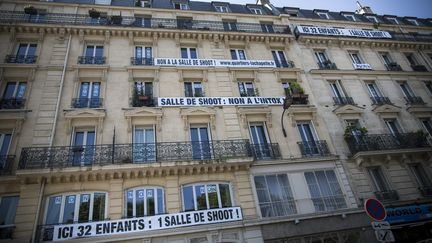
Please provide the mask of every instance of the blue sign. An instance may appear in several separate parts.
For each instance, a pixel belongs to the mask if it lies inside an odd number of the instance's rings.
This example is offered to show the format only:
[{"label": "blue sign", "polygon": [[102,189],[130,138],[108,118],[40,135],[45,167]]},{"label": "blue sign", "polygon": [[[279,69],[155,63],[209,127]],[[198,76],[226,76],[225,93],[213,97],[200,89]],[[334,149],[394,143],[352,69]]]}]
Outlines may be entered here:
[{"label": "blue sign", "polygon": [[391,224],[417,221],[421,221],[425,220],[432,219],[432,204],[422,204],[420,205],[413,205],[401,207],[386,208],[387,216],[386,221],[390,222]]}]

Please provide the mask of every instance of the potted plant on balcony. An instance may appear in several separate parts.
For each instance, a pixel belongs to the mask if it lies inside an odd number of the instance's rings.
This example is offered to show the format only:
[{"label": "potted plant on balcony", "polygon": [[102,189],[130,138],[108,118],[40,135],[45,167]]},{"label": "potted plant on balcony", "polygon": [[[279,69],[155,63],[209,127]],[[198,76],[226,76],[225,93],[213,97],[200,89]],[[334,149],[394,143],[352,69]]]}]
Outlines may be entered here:
[{"label": "potted plant on balcony", "polygon": [[121,25],[122,21],[122,17],[120,12],[120,15],[117,15],[111,16],[111,22],[115,25]]},{"label": "potted plant on balcony", "polygon": [[34,6],[30,5],[26,5],[24,8],[24,11],[26,14],[35,15],[37,14],[37,10]]},{"label": "potted plant on balcony", "polygon": [[421,147],[427,144],[427,135],[423,130],[419,130],[414,133],[414,141],[416,146]]},{"label": "potted plant on balcony", "polygon": [[291,95],[293,102],[293,104],[307,104],[307,101],[308,95],[304,94],[304,90],[298,82],[294,82],[290,84]]},{"label": "potted plant on balcony", "polygon": [[93,8],[88,11],[89,12],[89,16],[92,18],[99,18],[100,16],[100,12]]},{"label": "potted plant on balcony", "polygon": [[347,126],[344,132],[344,136],[345,140],[348,140],[354,136],[361,137],[365,136],[368,132],[367,128],[363,127],[349,126]]}]

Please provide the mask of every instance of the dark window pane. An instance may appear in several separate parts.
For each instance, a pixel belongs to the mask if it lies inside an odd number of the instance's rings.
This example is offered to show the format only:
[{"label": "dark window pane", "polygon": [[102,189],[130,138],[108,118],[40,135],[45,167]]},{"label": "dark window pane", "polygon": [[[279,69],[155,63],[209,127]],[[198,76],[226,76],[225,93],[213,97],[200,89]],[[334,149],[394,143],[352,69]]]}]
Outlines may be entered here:
[{"label": "dark window pane", "polygon": [[219,184],[219,188],[221,201],[222,207],[231,207],[232,205],[230,192],[230,188],[228,184]]},{"label": "dark window pane", "polygon": [[15,82],[8,82],[6,86],[5,91],[3,97],[3,98],[7,99],[14,98],[14,95],[16,84]]},{"label": "dark window pane", "polygon": [[181,58],[188,58],[188,53],[187,48],[181,48]]},{"label": "dark window pane", "polygon": [[135,201],[136,212],[135,217],[143,217],[144,215],[144,204],[145,192],[143,188],[142,190],[138,190],[137,189],[135,198],[136,202]]},{"label": "dark window pane", "polygon": [[14,224],[17,206],[18,206],[19,197],[17,196],[10,196],[8,197],[3,197],[1,198],[0,211],[0,225],[9,225]]},{"label": "dark window pane", "polygon": [[146,191],[147,215],[147,216],[154,215],[155,215],[155,193],[154,189],[147,189]]},{"label": "dark window pane", "polygon": [[197,206],[197,210],[200,210],[207,209],[206,195],[205,190],[205,186],[203,185],[197,185],[196,187],[195,185],[196,202]]},{"label": "dark window pane", "polygon": [[49,200],[46,216],[46,219],[45,224],[58,224],[59,222],[60,211],[62,200],[62,196],[56,196],[54,197],[50,197]]},{"label": "dark window pane", "polygon": [[76,197],[75,195],[68,195],[70,196],[66,196],[64,209],[63,218],[63,223],[66,224],[72,224],[73,222],[75,213]]},{"label": "dark window pane", "polygon": [[157,198],[158,212],[156,213],[161,214],[165,213],[164,212],[163,200],[164,200],[163,194],[163,190],[161,189],[157,189]]},{"label": "dark window pane", "polygon": [[79,223],[84,222],[88,222],[89,220],[89,214],[90,198],[90,194],[81,194],[80,198],[79,213],[78,221]]},{"label": "dark window pane", "polygon": [[207,185],[207,190],[209,203],[210,209],[217,208],[219,208],[218,198],[217,191],[217,185],[213,184],[211,185]]},{"label": "dark window pane", "polygon": [[185,211],[191,211],[195,210],[193,194],[193,187],[191,186],[187,186],[189,187],[183,187],[183,202]]},{"label": "dark window pane", "polygon": [[126,216],[129,218],[133,217],[133,191],[131,190],[129,191],[127,191],[126,199],[127,203]]},{"label": "dark window pane", "polygon": [[105,200],[106,196],[105,193],[94,193],[93,215],[92,220],[93,221],[100,221],[105,219]]}]

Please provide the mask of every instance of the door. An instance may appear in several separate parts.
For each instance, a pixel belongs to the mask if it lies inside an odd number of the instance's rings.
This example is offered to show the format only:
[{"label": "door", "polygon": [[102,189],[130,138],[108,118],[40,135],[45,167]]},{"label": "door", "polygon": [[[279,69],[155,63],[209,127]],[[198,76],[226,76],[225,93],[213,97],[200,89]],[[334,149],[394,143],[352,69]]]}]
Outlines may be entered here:
[{"label": "door", "polygon": [[319,150],[316,142],[318,140],[314,129],[311,123],[307,122],[308,123],[298,123],[297,126],[302,142],[302,145],[303,151],[301,152],[305,155],[314,155],[319,154]]},{"label": "door", "polygon": [[252,145],[254,149],[255,155],[258,159],[268,158],[271,157],[271,151],[269,147],[269,144],[266,132],[266,128],[264,124],[250,124],[249,129],[252,142]]},{"label": "door", "polygon": [[133,148],[133,163],[142,163],[156,161],[156,152],[155,135],[153,127],[135,127],[133,141],[134,145]]},{"label": "door", "polygon": [[210,143],[208,126],[206,125],[204,126],[194,126],[190,128],[190,132],[192,148],[192,158],[201,160],[210,159],[212,158]]},{"label": "door", "polygon": [[95,148],[95,131],[77,131],[74,133],[72,151],[73,157],[72,164],[73,166],[90,165],[93,163],[93,159]]}]

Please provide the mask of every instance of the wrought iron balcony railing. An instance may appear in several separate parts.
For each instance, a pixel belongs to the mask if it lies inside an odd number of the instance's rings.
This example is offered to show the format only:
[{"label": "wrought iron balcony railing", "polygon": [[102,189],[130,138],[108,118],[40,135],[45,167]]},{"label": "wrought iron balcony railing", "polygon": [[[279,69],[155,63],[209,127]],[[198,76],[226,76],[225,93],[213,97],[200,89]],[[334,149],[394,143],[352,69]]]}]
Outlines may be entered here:
[{"label": "wrought iron balcony railing", "polygon": [[6,175],[10,175],[12,172],[13,167],[15,159],[15,156],[13,155],[0,155],[0,176]]},{"label": "wrought iron balcony railing", "polygon": [[295,68],[295,65],[293,61],[283,61],[275,60],[276,67],[281,68]]},{"label": "wrought iron balcony railing", "polygon": [[[110,16],[96,18],[92,18],[88,15],[60,13],[48,13],[36,21],[23,12],[13,11],[0,11],[0,21],[5,24],[26,23],[35,23],[61,25],[72,25],[95,26],[105,26],[114,25],[118,27],[158,28],[173,29],[183,29],[218,32],[230,32],[235,31],[224,28],[224,22],[220,21],[186,20],[182,19],[154,18],[146,18],[122,16],[121,24],[110,21]],[[236,22],[236,32],[273,34],[263,29],[261,24],[251,23],[246,23]],[[275,34],[291,34],[290,26],[284,25],[272,25]]]},{"label": "wrought iron balcony railing", "polygon": [[[289,94],[292,92],[290,92],[286,94],[288,95],[287,96],[292,99],[292,105],[307,105],[308,103],[308,95],[306,94]],[[289,91],[285,91],[287,92]]]},{"label": "wrought iron balcony railing", "polygon": [[378,191],[374,192],[376,198],[381,201],[395,201],[399,200],[399,196],[397,192],[398,191],[393,190],[389,190],[387,191]]},{"label": "wrought iron balcony railing", "polygon": [[395,62],[390,63],[386,64],[385,65],[388,71],[402,71],[402,69],[400,65]]},{"label": "wrought iron balcony railing", "polygon": [[266,144],[252,144],[253,151],[256,159],[260,160],[273,159],[278,159],[281,157],[279,149],[279,145],[276,143],[268,143]]},{"label": "wrought iron balcony railing", "polygon": [[4,225],[0,226],[0,240],[9,239],[13,239],[13,234],[16,227],[15,225]]},{"label": "wrought iron balcony railing", "polygon": [[392,103],[388,97],[385,97],[374,96],[370,97],[372,101],[372,104],[375,105],[381,106],[382,105],[388,104],[392,104]]},{"label": "wrought iron balcony railing", "polygon": [[426,67],[423,65],[411,65],[411,69],[412,67],[413,71],[422,72],[426,72],[428,71]]},{"label": "wrought iron balcony railing", "polygon": [[103,98],[75,98],[73,99],[72,100],[72,107],[75,108],[98,108],[102,107]]},{"label": "wrought iron balcony railing", "polygon": [[320,156],[329,156],[330,154],[327,144],[325,140],[320,140],[318,141],[304,141],[296,142],[299,146],[301,153],[303,157]]},{"label": "wrought iron balcony railing", "polygon": [[131,106],[134,107],[151,107],[155,106],[155,98],[151,96],[140,96],[136,95],[138,96],[133,97],[131,101]]},{"label": "wrought iron balcony railing", "polygon": [[33,64],[36,62],[37,56],[33,55],[7,55],[5,59],[5,62],[8,63],[14,63],[29,64]]},{"label": "wrought iron balcony railing", "polygon": [[318,62],[319,69],[335,70],[337,69],[337,68],[336,64],[331,62],[332,61],[327,61],[325,62]]},{"label": "wrought iron balcony railing", "polygon": [[101,65],[105,64],[106,58],[107,57],[97,56],[79,56],[78,59],[78,64],[94,64]]},{"label": "wrought iron balcony railing", "polygon": [[221,160],[235,158],[254,157],[253,150],[248,140],[212,140],[214,141],[194,142],[172,142],[160,143],[100,145],[86,146],[69,146],[47,147],[28,147],[22,149],[19,165],[19,169],[33,169],[56,168],[90,166],[95,165],[100,166],[116,164],[142,164],[169,161],[211,160]]},{"label": "wrought iron balcony railing", "polygon": [[333,97],[334,103],[336,105],[345,105],[349,104],[351,105],[355,105],[355,104],[352,97]]},{"label": "wrought iron balcony railing", "polygon": [[407,104],[412,105],[424,105],[425,103],[421,97],[413,96],[409,96],[411,97],[404,97],[407,103]]},{"label": "wrought iron balcony railing", "polygon": [[418,188],[420,192],[423,197],[432,197],[432,186],[423,186]]},{"label": "wrought iron balcony railing", "polygon": [[23,109],[25,105],[25,102],[26,100],[22,98],[7,98],[5,99],[1,99],[0,102],[0,109]]},{"label": "wrought iron balcony railing", "polygon": [[154,61],[153,58],[142,58],[132,57],[131,60],[131,64],[134,65],[141,65],[150,66],[154,65]]},{"label": "wrought iron balcony railing", "polygon": [[400,133],[395,135],[391,134],[369,134],[347,137],[346,141],[352,154],[365,151],[376,151],[389,150],[408,149],[423,148],[429,146],[425,135],[421,133]]}]

